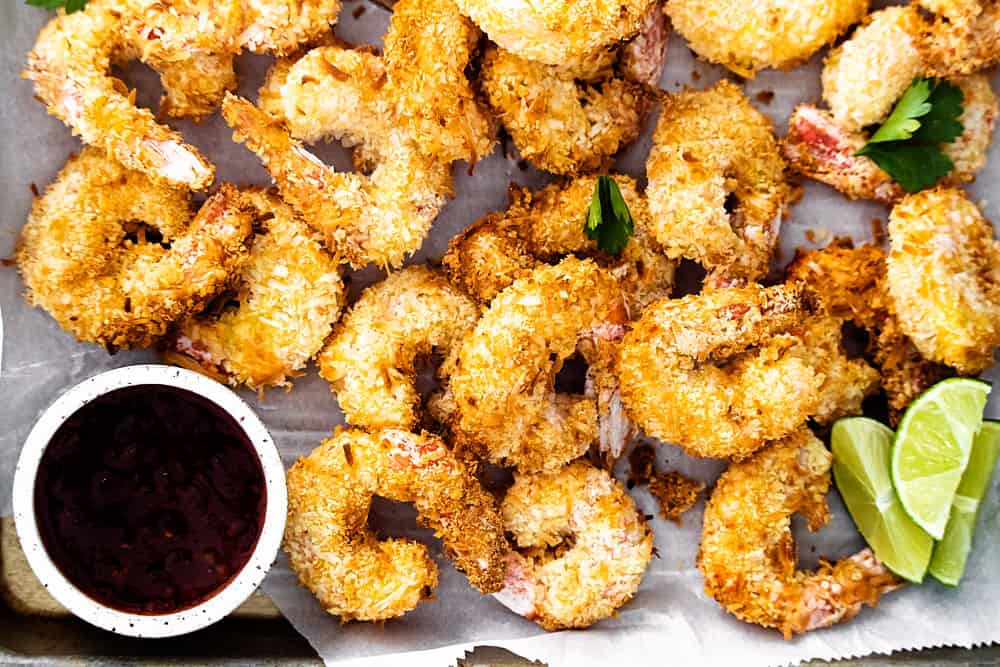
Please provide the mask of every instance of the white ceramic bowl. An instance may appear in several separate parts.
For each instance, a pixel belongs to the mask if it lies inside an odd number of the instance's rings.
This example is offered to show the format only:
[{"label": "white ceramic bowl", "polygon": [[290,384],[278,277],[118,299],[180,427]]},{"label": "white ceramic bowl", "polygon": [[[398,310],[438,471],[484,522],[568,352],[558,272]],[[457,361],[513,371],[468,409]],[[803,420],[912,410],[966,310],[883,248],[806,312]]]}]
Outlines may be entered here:
[{"label": "white ceramic bowl", "polygon": [[[98,627],[123,635],[148,638],[176,636],[203,628],[223,618],[248,598],[261,583],[277,554],[285,523],[287,499],[284,470],[274,443],[263,424],[250,407],[228,388],[198,373],[166,365],[135,365],[104,372],[74,386],[57,399],[41,416],[26,439],[16,467],[13,486],[13,509],[18,536],[32,570],[54,598],[78,617]],[[110,608],[81,592],[62,574],[49,557],[39,535],[34,508],[34,483],[43,452],[57,430],[69,416],[94,399],[116,389],[141,385],[164,385],[190,391],[207,399],[232,416],[246,433],[259,459],[266,482],[266,506],[263,526],[256,546],[245,566],[226,586],[198,605],[173,613],[157,615],[134,614]]]}]

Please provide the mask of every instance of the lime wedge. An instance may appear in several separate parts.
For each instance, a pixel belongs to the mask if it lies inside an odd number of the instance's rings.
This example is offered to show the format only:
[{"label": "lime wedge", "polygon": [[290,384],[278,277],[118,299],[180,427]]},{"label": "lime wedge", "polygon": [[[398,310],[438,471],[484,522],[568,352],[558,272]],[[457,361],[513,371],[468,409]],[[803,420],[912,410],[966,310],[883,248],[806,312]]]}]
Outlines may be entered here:
[{"label": "lime wedge", "polygon": [[919,396],[907,409],[898,427],[893,445],[891,470],[893,483],[903,506],[912,519],[935,539],[942,539],[956,491],[967,464],[974,437],[981,427],[983,410],[991,388],[989,383],[974,379],[952,378],[938,383]]},{"label": "lime wedge", "polygon": [[890,467],[893,433],[888,427],[876,421],[862,417],[839,419],[832,428],[831,445],[834,458],[833,473],[837,487],[856,525],[878,559],[896,574],[910,581],[919,582],[923,579],[933,548],[933,540],[925,531],[915,524],[902,507],[891,483]]},{"label": "lime wedge", "polygon": [[972,546],[972,538],[980,504],[986,494],[1000,451],[1000,422],[987,420],[974,439],[968,465],[958,487],[943,538],[936,546],[928,572],[942,583],[953,586],[957,585],[963,574],[967,558]]}]

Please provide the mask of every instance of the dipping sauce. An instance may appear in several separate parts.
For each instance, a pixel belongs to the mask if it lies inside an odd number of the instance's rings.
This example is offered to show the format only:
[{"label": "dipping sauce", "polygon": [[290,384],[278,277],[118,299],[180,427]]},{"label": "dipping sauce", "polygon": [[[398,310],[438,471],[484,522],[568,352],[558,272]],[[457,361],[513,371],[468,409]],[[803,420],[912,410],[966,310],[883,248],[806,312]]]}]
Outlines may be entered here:
[{"label": "dipping sauce", "polygon": [[266,498],[265,477],[253,446],[237,422],[218,406],[194,393],[161,385],[143,385],[114,390],[83,406],[58,429],[42,456],[35,483],[34,500],[40,538],[49,556],[63,575],[84,593],[103,604],[121,611],[144,614],[165,614],[193,606],[210,597],[240,572],[254,551],[264,520]]}]

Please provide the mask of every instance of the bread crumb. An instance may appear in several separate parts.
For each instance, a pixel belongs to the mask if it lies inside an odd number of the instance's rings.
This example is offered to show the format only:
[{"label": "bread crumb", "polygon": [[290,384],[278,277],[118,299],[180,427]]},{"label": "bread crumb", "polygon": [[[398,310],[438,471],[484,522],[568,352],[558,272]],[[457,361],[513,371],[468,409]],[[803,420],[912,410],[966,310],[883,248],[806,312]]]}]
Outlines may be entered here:
[{"label": "bread crumb", "polygon": [[658,501],[660,505],[660,513],[663,518],[679,523],[680,517],[694,505],[700,493],[706,486],[702,483],[688,478],[677,472],[670,472],[655,475],[648,483],[648,488],[650,492]]},{"label": "bread crumb", "polygon": [[757,93],[756,96],[756,100],[762,104],[769,105],[773,100],[775,96],[775,92],[770,90],[765,90]]}]

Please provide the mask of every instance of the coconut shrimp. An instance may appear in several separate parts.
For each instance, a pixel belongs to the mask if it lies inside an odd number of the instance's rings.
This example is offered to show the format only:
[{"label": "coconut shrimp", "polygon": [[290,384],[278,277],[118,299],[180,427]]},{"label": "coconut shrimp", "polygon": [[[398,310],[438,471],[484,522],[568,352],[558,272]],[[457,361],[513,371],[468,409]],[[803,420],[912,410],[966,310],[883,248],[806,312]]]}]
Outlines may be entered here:
[{"label": "coconut shrimp", "polygon": [[[898,100],[916,77],[932,75],[916,39],[921,19],[915,6],[887,8],[872,14],[867,23],[827,57],[822,76],[824,97],[830,108],[829,112],[807,105],[797,108],[789,122],[789,132],[783,146],[784,155],[797,172],[830,185],[853,199],[871,199],[885,203],[895,202],[905,194],[892,178],[867,157],[854,155],[869,139],[863,128],[885,121]],[[946,185],[970,182],[985,164],[998,112],[998,103],[987,76],[975,74],[950,80],[963,93],[962,134],[954,142],[942,145],[942,150],[955,166],[943,180]]]},{"label": "coconut shrimp", "polygon": [[501,4],[485,0],[456,0],[459,9],[484,31],[490,39],[506,51],[525,59],[549,65],[561,65],[583,61],[602,49],[632,38],[641,29],[643,20],[656,0],[616,0],[613,4],[599,0],[554,0],[540,3],[529,0],[510,0]]},{"label": "coconut shrimp", "polygon": [[861,360],[848,360],[841,345],[839,323],[818,316],[812,298],[799,286],[760,287],[754,285],[709,291],[676,299],[665,299],[649,306],[622,341],[617,367],[622,401],[627,415],[651,436],[681,445],[694,456],[740,459],[796,430],[811,417],[824,421],[860,411],[861,400],[877,387],[877,374]]},{"label": "coconut shrimp", "polygon": [[824,563],[812,573],[796,569],[796,551],[791,530],[791,515],[802,513],[813,531],[827,523],[829,512],[825,497],[830,485],[831,454],[809,430],[803,427],[744,461],[732,464],[720,477],[706,506],[698,564],[705,581],[705,590],[729,612],[744,621],[779,630],[788,639],[797,634],[843,622],[855,616],[865,604],[875,606],[881,596],[901,586],[903,582],[884,567],[867,548],[836,563]]},{"label": "coconut shrimp", "polygon": [[866,245],[854,248],[849,239],[839,239],[821,250],[799,251],[786,269],[786,282],[802,282],[819,295],[825,311],[839,320],[850,321],[869,335],[867,355],[871,357],[881,376],[880,384],[888,400],[890,424],[896,425],[910,402],[930,386],[952,374],[947,367],[924,358],[900,328],[887,287],[885,254],[878,246]]},{"label": "coconut shrimp", "polygon": [[52,185],[35,201],[19,241],[16,259],[27,288],[26,297],[29,303],[46,309],[62,327],[82,341],[99,343],[110,349],[148,346],[174,322],[199,311],[237,277],[248,257],[247,241],[251,233],[252,213],[234,186],[225,185],[192,215],[189,192],[185,189],[160,184],[107,158],[100,149],[88,147],[67,162]]},{"label": "coconut shrimp", "polygon": [[481,303],[488,304],[497,293],[541,263],[554,261],[568,254],[592,258],[618,278],[633,316],[651,302],[669,295],[673,287],[675,262],[667,257],[650,235],[652,221],[645,198],[638,192],[634,180],[626,176],[613,175],[634,219],[635,233],[619,256],[613,257],[601,252],[594,242],[582,233],[581,213],[591,204],[597,177],[579,177],[565,184],[554,184],[534,193],[525,188],[511,186],[509,208],[503,213],[487,215],[453,238],[442,263],[450,278]]},{"label": "coconut shrimp", "polygon": [[328,380],[349,423],[369,429],[393,427],[409,429],[416,427],[420,420],[418,412],[420,397],[415,384],[415,369],[418,359],[429,356],[435,350],[445,358],[444,367],[452,363],[450,359],[464,335],[474,326],[480,314],[479,307],[468,297],[453,287],[441,273],[427,266],[411,266],[366,289],[357,302],[339,324],[318,359],[321,376]]},{"label": "coconut shrimp", "polygon": [[940,188],[908,196],[893,208],[889,221],[890,251],[887,261],[888,288],[901,328],[925,357],[956,368],[960,373],[974,375],[994,364],[994,348],[1000,345],[1000,241],[995,240],[993,226],[961,190]]},{"label": "coconut shrimp", "polygon": [[504,589],[493,595],[511,610],[537,623],[548,631],[570,628],[584,628],[611,615],[635,595],[652,554],[653,535],[635,504],[622,485],[607,472],[578,460],[554,471],[530,474],[518,473],[500,506],[505,529],[514,536],[516,550],[511,552]]},{"label": "coconut shrimp", "polygon": [[[499,293],[460,347],[448,387],[448,403],[454,407],[450,423],[457,447],[469,449],[492,462],[515,465],[524,472],[553,469],[580,456],[603,434],[621,434],[623,430],[610,427],[620,423],[614,380],[610,375],[610,362],[628,319],[618,281],[592,261],[569,257],[554,266],[543,265]],[[564,361],[578,351],[588,363],[592,392],[582,396],[556,393],[555,378]],[[603,452],[620,452],[625,443],[618,441],[600,442]]]},{"label": "coconut shrimp", "polygon": [[249,259],[231,292],[227,294],[221,311],[200,314],[182,323],[164,346],[167,359],[194,368],[233,385],[243,384],[256,390],[269,386],[291,386],[288,378],[296,376],[320,349],[338,317],[345,298],[345,289],[337,265],[308,228],[273,191],[254,189],[243,192],[245,199],[255,210],[255,233]]},{"label": "coconut shrimp", "polygon": [[372,496],[378,495],[400,502],[414,503],[420,524],[433,528],[442,539],[448,556],[478,590],[487,594],[502,589],[508,547],[494,499],[474,477],[471,470],[450,451],[443,440],[429,433],[416,434],[392,428],[371,433],[353,429],[339,431],[307,456],[299,459],[287,473],[288,514],[283,543],[292,569],[328,612],[347,620],[377,621],[401,616],[429,598],[437,584],[437,568],[423,543],[395,538],[380,540],[367,524]]},{"label": "coconut shrimp", "polygon": [[692,50],[706,60],[723,65],[741,76],[751,78],[760,70],[766,68],[789,69],[804,62],[824,46],[831,43],[851,26],[862,20],[868,10],[869,0],[808,0],[754,0],[750,2],[703,0],[666,0],[666,9],[675,29],[687,39]]},{"label": "coconut shrimp", "polygon": [[785,166],[768,118],[753,108],[737,86],[725,80],[705,92],[688,90],[666,97],[653,140],[653,145],[647,163],[648,186],[646,191],[653,220],[653,235],[671,257],[684,257],[698,261],[710,271],[709,283],[724,283],[731,279],[757,280],[767,274],[785,208],[793,192],[785,179]]},{"label": "coconut shrimp", "polygon": [[[365,118],[367,108],[359,98],[358,88],[373,84],[372,80],[358,81],[367,71],[354,57],[353,62],[336,65],[349,78],[328,80],[336,89],[324,104],[352,112],[341,116],[337,125],[331,117],[327,129],[332,136],[349,131],[347,125],[355,127],[353,138],[367,142],[363,153],[373,162],[370,173],[340,173],[323,163],[291,136],[283,124],[242,98],[229,95],[223,105],[223,115],[234,130],[236,140],[246,143],[267,167],[286,201],[322,236],[328,248],[337,259],[358,268],[373,262],[381,267],[397,266],[420,246],[451,188],[449,165],[424,156],[417,144],[400,131],[377,132],[378,115],[369,123],[360,124],[351,119]],[[358,52],[336,51],[347,56],[368,56]],[[327,63],[323,54],[316,54]]]},{"label": "coconut shrimp", "polygon": [[923,21],[918,38],[918,44],[925,57],[927,71],[930,76],[945,77],[963,76],[990,68],[1000,62],[1000,5],[994,0],[919,0],[919,5],[934,16]]},{"label": "coconut shrimp", "polygon": [[644,19],[642,31],[630,42],[581,66],[548,65],[520,57],[497,47],[488,48],[479,78],[489,101],[523,157],[546,171],[564,175],[592,171],[606,167],[617,152],[636,138],[653,102],[646,87],[656,87],[664,66],[668,33],[666,20],[659,4],[655,4]]}]

